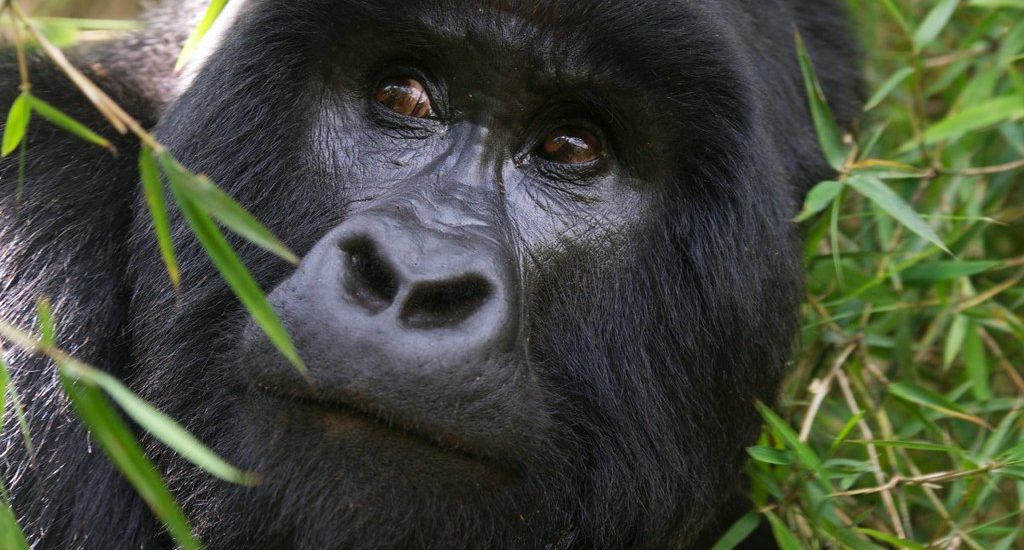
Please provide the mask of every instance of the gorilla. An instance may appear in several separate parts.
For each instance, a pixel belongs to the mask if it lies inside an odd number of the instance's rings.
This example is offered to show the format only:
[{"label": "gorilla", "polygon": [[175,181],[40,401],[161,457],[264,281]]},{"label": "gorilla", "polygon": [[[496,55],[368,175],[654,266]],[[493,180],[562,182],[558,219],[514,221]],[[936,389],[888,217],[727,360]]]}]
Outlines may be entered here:
[{"label": "gorilla", "polygon": [[[713,542],[735,515],[745,451],[760,431],[755,401],[772,402],[794,346],[802,288],[800,231],[791,221],[810,185],[833,174],[817,145],[793,39],[802,34],[836,115],[847,128],[859,109],[858,55],[841,0],[302,0],[234,0],[184,72],[171,70],[193,4],[155,5],[144,29],[107,43],[82,44],[73,61],[148,127],[188,169],[209,175],[302,258],[295,267],[237,237],[232,242],[287,328],[310,373],[305,378],[272,346],[235,298],[180,215],[172,213],[172,232],[183,276],[180,293],[168,282],[138,179],[138,142],[109,132],[119,152],[114,156],[42,121],[31,123],[24,166],[14,154],[0,164],[0,318],[31,328],[40,295],[53,301],[62,349],[115,375],[230,461],[262,478],[253,488],[215,480],[140,431],[139,436],[205,545],[212,548],[691,548]],[[5,355],[28,412],[36,449],[28,453],[9,413],[0,451],[0,473],[17,516],[34,548],[171,548],[174,544],[139,496],[95,447],[63,397],[52,364],[9,348]],[[94,129],[108,126],[52,63],[30,58],[33,92]],[[3,56],[3,106],[17,95],[18,67],[10,51]]]}]

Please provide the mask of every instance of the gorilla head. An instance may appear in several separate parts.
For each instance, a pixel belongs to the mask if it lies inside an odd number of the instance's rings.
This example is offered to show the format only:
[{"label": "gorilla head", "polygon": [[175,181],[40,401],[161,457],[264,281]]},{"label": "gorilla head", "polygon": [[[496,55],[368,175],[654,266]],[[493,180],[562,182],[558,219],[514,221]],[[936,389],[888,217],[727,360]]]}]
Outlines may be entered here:
[{"label": "gorilla head", "polygon": [[[124,312],[117,370],[138,391],[236,464],[260,473],[263,483],[250,489],[213,480],[157,444],[149,447],[203,540],[212,547],[405,548],[679,547],[692,542],[736,481],[744,450],[757,432],[756,400],[772,400],[793,341],[800,290],[799,239],[790,220],[806,186],[828,173],[814,139],[793,47],[794,28],[804,33],[833,106],[848,120],[857,101],[853,56],[838,5],[819,1],[468,1],[248,0],[188,86],[160,114],[155,133],[188,168],[209,174],[304,258],[296,269],[240,241],[239,252],[264,288],[310,370],[307,380],[277,352],[244,313],[180,218],[173,221],[185,289],[180,296],[167,284],[147,215],[133,215],[120,255]],[[107,516],[124,520],[116,542],[161,545],[150,519],[125,502],[134,498],[123,490],[102,500]],[[83,521],[61,523],[59,540],[97,540]],[[59,491],[114,491],[96,483],[69,483]],[[144,200],[135,189],[126,212],[145,213]],[[30,522],[34,505],[20,504]]]}]

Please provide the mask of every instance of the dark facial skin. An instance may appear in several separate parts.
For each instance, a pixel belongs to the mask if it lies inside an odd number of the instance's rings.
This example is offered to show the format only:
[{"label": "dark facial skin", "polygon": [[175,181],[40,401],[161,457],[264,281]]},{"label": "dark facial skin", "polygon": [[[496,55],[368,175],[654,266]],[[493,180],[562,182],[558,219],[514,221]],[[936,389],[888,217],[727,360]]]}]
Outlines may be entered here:
[{"label": "dark facial skin", "polygon": [[[759,432],[754,402],[773,400],[797,330],[801,246],[791,219],[806,187],[829,174],[815,142],[792,44],[794,25],[806,36],[833,107],[845,121],[857,110],[852,58],[839,7],[820,0],[672,2],[468,1],[248,0],[240,19],[189,89],[165,110],[149,105],[158,138],[191,170],[208,174],[303,258],[296,268],[235,237],[233,243],[288,329],[311,374],[304,379],[251,322],[181,218],[171,214],[183,292],[170,288],[151,230],[131,142],[115,163],[53,131],[34,134],[24,204],[1,188],[0,316],[30,322],[35,296],[52,295],[62,323],[61,345],[119,377],[225,457],[261,476],[261,485],[246,488],[217,481],[142,434],[148,450],[208,548],[677,548],[722,531],[714,513],[738,481],[745,450]],[[16,382],[25,390],[41,450],[29,459],[16,443],[17,429],[5,433],[0,461],[15,509],[40,547],[163,548],[172,545],[144,503],[89,443],[42,364],[20,363]],[[77,119],[103,124],[80,98],[71,112]],[[50,94],[60,74],[34,80],[34,89]],[[129,77],[110,87],[131,98]],[[12,181],[16,164],[5,163],[0,181]]]}]

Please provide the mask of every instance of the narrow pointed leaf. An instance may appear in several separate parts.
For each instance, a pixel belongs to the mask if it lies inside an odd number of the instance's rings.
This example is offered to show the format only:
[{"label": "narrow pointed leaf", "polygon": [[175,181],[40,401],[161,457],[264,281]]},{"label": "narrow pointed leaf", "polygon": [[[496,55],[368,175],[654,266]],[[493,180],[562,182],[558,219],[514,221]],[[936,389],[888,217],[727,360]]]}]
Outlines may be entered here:
[{"label": "narrow pointed leaf", "polygon": [[760,518],[758,512],[749,512],[743,516],[732,525],[710,550],[731,550],[736,547],[748,538],[758,526],[760,522]]},{"label": "narrow pointed leaf", "polygon": [[889,394],[902,400],[929,408],[944,415],[968,421],[982,426],[989,427],[983,419],[968,413],[961,407],[944,397],[921,387],[901,382],[889,385]]},{"label": "narrow pointed leaf", "polygon": [[30,96],[30,101],[33,111],[37,113],[55,125],[65,130],[90,143],[112,150],[113,146],[110,141],[91,130],[84,125],[63,112],[35,96]]},{"label": "narrow pointed leaf", "polygon": [[808,194],[802,212],[793,220],[798,223],[808,220],[828,207],[842,191],[842,183],[835,181],[825,181],[816,185]]},{"label": "narrow pointed leaf", "polygon": [[788,527],[777,515],[770,511],[764,513],[769,520],[775,539],[781,550],[804,550],[804,547]]},{"label": "narrow pointed leaf", "polygon": [[6,490],[0,493],[0,548],[7,550],[28,550],[28,544],[24,534],[10,505],[6,496]]},{"label": "narrow pointed leaf", "polygon": [[22,93],[13,102],[8,112],[2,139],[2,149],[0,149],[0,155],[6,156],[18,148],[24,138],[31,115],[31,107],[28,94]]},{"label": "narrow pointed leaf", "polygon": [[228,0],[212,0],[209,4],[199,24],[195,27],[183,46],[175,65],[174,72],[178,72],[188,61],[206,34],[214,24],[228,2]]},{"label": "narrow pointed leaf", "polygon": [[913,232],[948,253],[952,254],[937,234],[906,201],[881,180],[875,177],[856,175],[847,179],[847,184],[866,197],[896,220]]},{"label": "narrow pointed leaf", "polygon": [[238,469],[225,461],[172,419],[136,395],[123,385],[119,380],[100,370],[91,369],[80,376],[100,387],[137,423],[148,432],[186,459],[214,476],[229,482],[252,486],[255,481],[254,476]]},{"label": "narrow pointed leaf", "polygon": [[198,550],[201,546],[193,534],[188,522],[158,473],[153,463],[149,460],[125,423],[117,414],[99,389],[84,382],[79,381],[62,366],[60,379],[63,387],[79,417],[89,429],[91,435],[118,469],[132,485],[158,518],[162,521],[177,544],[188,550]]},{"label": "narrow pointed leaf", "polygon": [[196,206],[219,222],[225,227],[263,249],[272,253],[293,264],[298,264],[299,258],[281,242],[251,214],[226,193],[204,176],[196,176],[191,174],[167,153],[159,155],[159,161],[168,177],[174,181],[182,194],[193,202]]},{"label": "narrow pointed leaf", "polygon": [[143,147],[140,152],[139,167],[141,180],[161,255],[167,272],[172,284],[176,289],[180,287],[180,273],[172,240],[163,186],[161,182],[159,171],[153,152],[149,147]]},{"label": "narrow pointed leaf", "polygon": [[797,32],[796,39],[798,57],[809,102],[814,125],[823,154],[830,165],[838,171],[842,169],[846,161],[847,155],[847,149],[843,144],[843,137],[825,97],[819,82],[815,75],[811,59],[801,36]]},{"label": "narrow pointed leaf", "polygon": [[916,50],[920,50],[936,39],[941,31],[945,28],[959,4],[959,0],[941,0],[925,18],[917,30],[913,38],[913,42]]},{"label": "narrow pointed leaf", "polygon": [[307,373],[306,368],[286,331],[269,304],[262,290],[256,283],[249,272],[210,217],[183,193],[176,180],[171,177],[171,190],[183,214],[214,264],[236,296],[278,350],[302,373]]}]

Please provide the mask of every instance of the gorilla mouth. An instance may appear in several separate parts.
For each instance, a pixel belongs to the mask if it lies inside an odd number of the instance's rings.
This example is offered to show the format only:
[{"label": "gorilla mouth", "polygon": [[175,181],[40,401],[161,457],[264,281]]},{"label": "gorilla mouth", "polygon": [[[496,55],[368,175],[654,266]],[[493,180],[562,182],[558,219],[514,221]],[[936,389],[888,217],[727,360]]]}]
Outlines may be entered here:
[{"label": "gorilla mouth", "polygon": [[418,425],[414,427],[381,411],[373,411],[334,396],[294,393],[262,383],[257,383],[252,386],[255,393],[279,405],[297,407],[304,413],[313,414],[317,412],[344,417],[385,431],[402,438],[418,446],[428,448],[434,452],[439,451],[478,463],[499,474],[504,478],[510,479],[518,475],[518,469],[506,461],[499,461],[481,449],[476,448],[447,433],[440,433],[425,426]]}]

